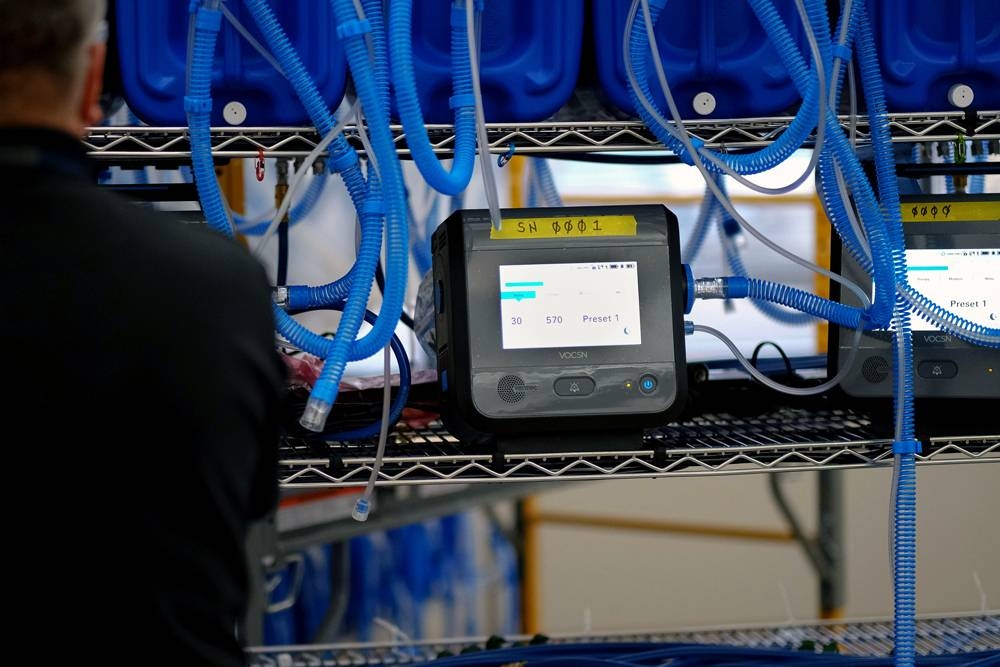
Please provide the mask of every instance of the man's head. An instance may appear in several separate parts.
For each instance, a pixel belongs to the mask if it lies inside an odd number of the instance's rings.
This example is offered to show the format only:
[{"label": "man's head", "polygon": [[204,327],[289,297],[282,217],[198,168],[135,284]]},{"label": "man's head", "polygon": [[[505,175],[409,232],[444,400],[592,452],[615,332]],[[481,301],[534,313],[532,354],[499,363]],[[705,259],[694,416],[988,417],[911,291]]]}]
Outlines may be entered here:
[{"label": "man's head", "polygon": [[105,17],[106,0],[0,0],[0,126],[39,126],[60,129],[81,137],[87,126],[98,123],[102,116],[98,101],[101,91],[105,52]]}]

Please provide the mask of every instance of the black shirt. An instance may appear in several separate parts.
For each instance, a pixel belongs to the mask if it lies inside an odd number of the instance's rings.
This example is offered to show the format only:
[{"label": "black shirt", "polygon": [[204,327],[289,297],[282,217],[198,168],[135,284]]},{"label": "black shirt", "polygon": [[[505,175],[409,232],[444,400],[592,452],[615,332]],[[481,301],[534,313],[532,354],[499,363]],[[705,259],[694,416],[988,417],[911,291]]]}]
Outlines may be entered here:
[{"label": "black shirt", "polygon": [[131,204],[94,186],[81,144],[69,136],[44,130],[0,129],[0,185],[3,205],[0,227],[0,279],[4,292],[0,325],[6,398],[0,400],[6,485],[8,603],[23,622],[9,636],[22,646],[51,648],[51,665],[74,656],[90,664],[243,665],[234,630],[244,611],[248,587],[243,540],[249,521],[266,513],[276,500],[276,413],[282,366],[274,351],[268,288],[263,270],[234,242]]}]

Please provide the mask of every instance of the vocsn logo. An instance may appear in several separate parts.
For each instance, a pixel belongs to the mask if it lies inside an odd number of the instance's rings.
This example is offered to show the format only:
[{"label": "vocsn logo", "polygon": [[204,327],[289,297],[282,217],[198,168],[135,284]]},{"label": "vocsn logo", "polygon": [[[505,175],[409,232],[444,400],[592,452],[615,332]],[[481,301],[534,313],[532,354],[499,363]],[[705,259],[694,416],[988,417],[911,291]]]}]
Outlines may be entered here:
[{"label": "vocsn logo", "polygon": [[560,358],[564,360],[579,359],[588,359],[588,351],[563,351],[559,353]]},{"label": "vocsn logo", "polygon": [[925,335],[923,338],[924,342],[929,343],[948,343],[952,341],[952,337],[949,335]]}]

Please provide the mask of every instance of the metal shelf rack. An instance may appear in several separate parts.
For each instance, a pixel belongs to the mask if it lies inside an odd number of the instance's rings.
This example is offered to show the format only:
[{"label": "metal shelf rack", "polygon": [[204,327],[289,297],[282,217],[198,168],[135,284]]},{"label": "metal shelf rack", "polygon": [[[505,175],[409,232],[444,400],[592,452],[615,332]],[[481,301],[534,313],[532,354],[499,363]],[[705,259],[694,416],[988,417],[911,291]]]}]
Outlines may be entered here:
[{"label": "metal shelf rack", "polygon": [[[491,152],[506,153],[512,144],[518,153],[535,154],[611,151],[656,151],[664,148],[641,122],[630,121],[593,121],[589,122],[548,122],[516,125],[506,124],[488,124],[488,132]],[[187,127],[92,127],[84,142],[92,159],[117,162],[184,161],[191,159]],[[286,158],[305,157],[322,139],[312,127],[217,127],[212,130],[213,154],[218,158],[254,158],[263,150],[266,156]],[[984,111],[977,114],[954,112],[890,115],[891,130],[895,142],[952,141],[961,134],[970,139],[1000,139],[1000,111]],[[735,149],[761,147],[772,143],[791,123],[791,116],[727,120],[698,120],[685,123],[686,130],[710,147]],[[435,153],[449,154],[454,148],[454,128],[449,125],[431,125],[427,127]],[[409,154],[402,126],[393,125],[392,129],[399,154]],[[857,127],[859,142],[868,142],[870,135],[867,118],[860,115]],[[346,136],[360,149],[356,129],[350,125],[345,131]],[[846,131],[851,120],[845,115],[840,121]]]},{"label": "metal shelf rack", "polygon": [[[760,417],[746,418],[723,414],[710,415],[646,432],[642,448],[632,451],[586,451],[552,454],[498,454],[468,446],[436,424],[422,429],[399,428],[391,436],[376,483],[383,485],[553,481],[671,477],[853,468],[887,465],[892,461],[890,441],[876,434],[867,416],[848,410],[809,410],[788,408]],[[312,488],[365,485],[374,466],[375,448],[371,442],[344,443],[285,438],[280,455],[279,482],[282,486]],[[1000,434],[974,437],[936,438],[929,440],[918,460],[922,465],[1000,461]]]},{"label": "metal shelf rack", "polygon": [[[886,656],[892,652],[892,626],[891,621],[880,619],[852,622],[827,622],[770,626],[743,626],[702,630],[688,630],[659,633],[634,633],[611,635],[563,635],[551,637],[549,642],[683,642],[761,648],[799,649],[804,642],[812,641],[818,647],[835,642],[841,654],[856,656]],[[333,645],[254,648],[248,650],[248,664],[252,667],[325,667],[355,665],[400,665],[424,663],[434,660],[443,650],[455,654],[468,647],[485,648],[485,639],[421,641],[409,643],[363,643]],[[985,612],[977,614],[920,618],[917,624],[917,652],[922,655],[953,654],[996,649],[1000,649],[1000,612]],[[513,637],[508,642],[528,641],[531,637]]]}]

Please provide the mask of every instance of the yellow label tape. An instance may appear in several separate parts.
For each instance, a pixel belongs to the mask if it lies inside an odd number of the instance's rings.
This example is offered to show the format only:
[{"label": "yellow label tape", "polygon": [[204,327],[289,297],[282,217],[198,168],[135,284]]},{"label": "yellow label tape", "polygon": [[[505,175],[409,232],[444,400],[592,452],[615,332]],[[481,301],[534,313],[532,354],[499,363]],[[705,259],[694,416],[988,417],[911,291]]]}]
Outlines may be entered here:
[{"label": "yellow label tape", "polygon": [[1000,221],[1000,200],[994,201],[933,201],[929,200],[920,202],[908,202],[901,204],[903,222],[947,222],[956,221],[969,222]]},{"label": "yellow label tape", "polygon": [[577,238],[592,237],[627,236],[636,236],[637,222],[634,216],[628,215],[597,216],[520,218],[503,218],[501,230],[491,228],[490,238],[494,240]]}]

